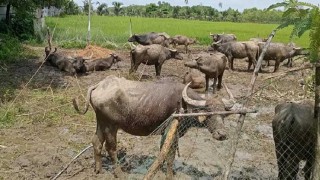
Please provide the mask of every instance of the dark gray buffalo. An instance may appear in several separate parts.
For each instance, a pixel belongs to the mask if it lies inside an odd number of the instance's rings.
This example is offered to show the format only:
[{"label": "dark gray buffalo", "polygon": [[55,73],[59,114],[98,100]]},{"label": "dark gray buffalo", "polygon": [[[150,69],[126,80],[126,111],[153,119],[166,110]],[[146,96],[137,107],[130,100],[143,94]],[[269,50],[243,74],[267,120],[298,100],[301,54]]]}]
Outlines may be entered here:
[{"label": "dark gray buffalo", "polygon": [[112,65],[117,63],[123,60],[122,59],[122,58],[117,55],[113,53],[111,53],[109,57],[105,58],[96,59],[88,61],[84,61],[83,59],[81,64],[81,60],[78,60],[78,64],[77,69],[80,69],[80,72],[83,73],[93,71],[103,71],[108,69],[112,67]]},{"label": "dark gray buffalo", "polygon": [[211,47],[212,45],[213,50],[220,52],[226,55],[228,59],[229,64],[229,68],[231,68],[231,70],[234,70],[233,65],[234,58],[248,58],[248,71],[249,71],[252,64],[256,65],[255,64],[259,54],[259,47],[256,43],[252,41],[237,42],[233,41],[235,42],[219,43],[220,42],[212,43]]},{"label": "dark gray buffalo", "polygon": [[64,71],[69,73],[72,75],[76,74],[76,70],[74,66],[74,64],[76,61],[77,60],[70,57],[71,58],[69,58],[60,53],[57,52],[57,48],[55,48],[55,51],[51,53],[51,49],[47,47],[45,49],[46,58],[45,63],[48,65],[52,65],[50,66],[56,67],[62,71]]},{"label": "dark gray buffalo", "polygon": [[[286,59],[291,58],[298,55],[308,55],[308,53],[305,49],[296,47],[289,46],[282,43],[270,43],[270,44],[265,54],[264,59],[265,60],[275,60],[275,64],[274,71],[275,72],[278,70],[280,63],[284,61]],[[261,48],[261,51],[265,44],[265,42],[262,42],[258,43],[260,50]]]},{"label": "dark gray buffalo", "polygon": [[181,35],[177,35],[172,38],[171,39],[171,43],[172,43],[174,48],[178,45],[184,45],[185,47],[186,53],[188,53],[188,46],[192,44],[195,44],[196,43],[196,39],[193,39],[186,36]]},{"label": "dark gray buffalo", "polygon": [[289,102],[280,104],[275,107],[275,116],[272,123],[273,132],[279,173],[278,176],[279,180],[296,179],[299,171],[299,162],[304,159],[306,163],[302,170],[303,170],[305,179],[311,179],[311,176],[315,161],[315,152],[317,137],[316,139],[317,134],[316,129],[317,122],[314,118],[313,106],[312,103],[306,103],[302,104]]},{"label": "dark gray buffalo", "polygon": [[[117,164],[117,131],[120,129],[130,134],[138,136],[148,136],[172,114],[182,107],[189,105],[196,107],[205,106],[207,102],[191,89],[187,89],[187,86],[174,82],[164,82],[160,83],[152,82],[140,82],[127,80],[124,78],[119,78],[115,76],[108,76],[97,84],[88,89],[85,110],[83,114],[87,112],[89,105],[89,101],[95,112],[97,124],[96,132],[92,140],[94,149],[95,169],[96,174],[102,171],[102,148],[105,141],[105,147],[111,159],[113,164]],[[172,159],[167,160],[168,165],[167,172],[167,177],[172,178],[173,174],[172,168],[174,156],[171,156]],[[216,128],[210,128],[210,124],[215,125],[210,118],[209,131],[216,131]],[[74,99],[74,107],[79,112],[77,101]],[[181,121],[179,127],[186,127],[182,124],[186,121]]]},{"label": "dark gray buffalo", "polygon": [[218,42],[223,43],[235,41],[237,40],[237,37],[233,34],[212,34],[210,33],[211,38],[212,36],[213,42]]},{"label": "dark gray buffalo", "polygon": [[222,88],[222,79],[223,75],[226,65],[227,61],[227,57],[223,54],[218,52],[215,53],[209,54],[203,54],[194,60],[185,63],[185,66],[192,68],[198,69],[203,73],[205,74],[206,84],[206,91],[208,91],[209,83],[209,79],[212,78],[214,79],[212,87],[213,87],[213,94],[215,91],[215,87],[218,80],[217,90],[218,88],[218,90]]},{"label": "dark gray buffalo", "polygon": [[171,40],[169,35],[165,33],[158,33],[153,32],[145,34],[138,35],[140,34],[135,34],[131,36],[128,40],[128,42],[136,42],[142,45],[160,44],[161,45],[167,47],[169,46]]},{"label": "dark gray buffalo", "polygon": [[138,68],[141,63],[148,65],[155,65],[156,75],[156,76],[160,76],[162,66],[165,61],[171,58],[182,60],[183,59],[181,55],[175,50],[169,49],[160,45],[156,44],[145,46],[138,45],[135,49],[131,50],[131,68],[129,72],[130,73],[135,72]]}]

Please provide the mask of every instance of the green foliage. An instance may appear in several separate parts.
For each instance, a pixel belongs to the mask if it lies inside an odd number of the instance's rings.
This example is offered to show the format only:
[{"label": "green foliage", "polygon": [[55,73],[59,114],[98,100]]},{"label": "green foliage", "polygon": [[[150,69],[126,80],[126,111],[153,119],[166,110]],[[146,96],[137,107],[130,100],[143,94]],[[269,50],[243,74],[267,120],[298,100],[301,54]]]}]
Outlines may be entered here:
[{"label": "green foliage", "polygon": [[[199,41],[201,45],[208,45],[211,43],[210,32],[215,33],[234,33],[240,41],[247,40],[253,37],[268,37],[271,31],[277,27],[277,24],[238,23],[224,22],[215,22],[191,20],[183,20],[168,18],[153,18],[131,17],[121,16],[117,17],[113,16],[92,16],[91,23],[92,42],[101,45],[108,41],[116,43],[121,48],[127,41],[130,35],[129,28],[130,17],[132,20],[132,28],[133,33],[144,33],[153,31],[156,32],[166,32],[171,36],[179,34],[195,38]],[[87,29],[87,16],[66,16],[65,18],[55,17],[47,17],[46,20],[47,25],[51,28],[56,27],[55,33],[53,39],[54,42],[58,44],[63,41],[71,41],[80,40],[84,42],[86,41]],[[278,31],[277,35],[274,40],[275,41],[286,43],[290,42],[289,37],[292,29],[291,25],[290,28],[288,28]],[[309,45],[308,36],[308,32],[300,38],[294,42],[299,46],[306,47]]]},{"label": "green foliage", "polygon": [[114,13],[116,16],[120,15],[121,10],[122,12],[122,7],[120,7],[124,4],[123,3],[114,1],[115,2],[112,2],[113,7],[114,5]]},{"label": "green foliage", "polygon": [[67,2],[64,9],[65,9],[65,14],[72,15],[76,15],[81,13],[81,11],[78,5],[71,0],[72,1]]},{"label": "green foliage", "polygon": [[314,62],[318,60],[319,60],[320,56],[320,12],[319,8],[314,8],[311,13],[312,21],[310,35],[310,47],[311,51],[310,58],[311,56],[311,61]]},{"label": "green foliage", "polygon": [[21,57],[23,48],[22,47],[18,39],[4,34],[0,34],[0,65],[4,63],[8,63],[13,61]]},{"label": "green foliage", "polygon": [[283,7],[285,8],[285,12],[283,14],[283,23],[278,26],[277,29],[281,29],[286,27],[290,25],[294,25],[291,33],[290,38],[293,38],[294,36],[301,37],[306,31],[310,30],[310,42],[309,46],[310,50],[310,58],[311,62],[315,62],[315,61],[319,60],[320,40],[320,18],[319,7],[315,5],[308,3],[304,2],[300,2],[297,0],[285,0],[284,2],[271,5],[268,9],[269,10],[276,8]]},{"label": "green foliage", "polygon": [[108,7],[106,3],[104,3],[100,4],[97,8],[97,14],[100,15],[108,15],[109,13],[108,8],[107,10]]}]

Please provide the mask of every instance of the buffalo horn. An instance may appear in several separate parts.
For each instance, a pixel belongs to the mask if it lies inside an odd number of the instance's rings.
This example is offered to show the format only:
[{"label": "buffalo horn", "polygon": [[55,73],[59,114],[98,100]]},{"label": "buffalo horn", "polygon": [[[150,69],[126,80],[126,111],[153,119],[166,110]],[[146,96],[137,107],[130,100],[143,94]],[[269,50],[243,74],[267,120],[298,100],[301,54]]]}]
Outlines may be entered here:
[{"label": "buffalo horn", "polygon": [[187,93],[187,89],[191,83],[191,82],[187,84],[184,88],[182,92],[182,96],[185,102],[190,105],[198,107],[200,106],[202,107],[206,106],[206,100],[194,100],[189,97],[188,97]]},{"label": "buffalo horn", "polygon": [[216,44],[220,44],[222,40],[221,38],[220,40],[215,43]]}]

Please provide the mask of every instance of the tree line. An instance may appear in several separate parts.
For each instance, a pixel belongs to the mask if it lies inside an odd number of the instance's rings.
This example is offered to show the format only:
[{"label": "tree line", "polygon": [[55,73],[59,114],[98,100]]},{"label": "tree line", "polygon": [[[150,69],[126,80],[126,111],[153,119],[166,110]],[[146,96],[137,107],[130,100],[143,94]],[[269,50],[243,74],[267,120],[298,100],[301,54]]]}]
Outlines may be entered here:
[{"label": "tree line", "polygon": [[[283,12],[280,10],[275,10],[269,11],[255,8],[245,9],[242,13],[236,9],[229,8],[226,10],[219,10],[213,7],[201,5],[191,6],[173,6],[169,3],[160,1],[156,4],[152,3],[145,5],[135,5],[125,6],[120,2],[115,1],[110,4],[113,6],[109,7],[107,3],[97,3],[97,8],[91,10],[98,15],[115,16],[126,16],[149,17],[169,18],[186,19],[200,20],[207,21],[217,21],[240,22],[267,23],[282,23],[282,16]],[[65,9],[65,14],[86,14],[88,11],[88,1],[86,0],[81,8],[78,5],[74,4],[74,8],[78,9],[78,12],[71,9]],[[219,4],[220,8],[222,7],[222,4]]]}]

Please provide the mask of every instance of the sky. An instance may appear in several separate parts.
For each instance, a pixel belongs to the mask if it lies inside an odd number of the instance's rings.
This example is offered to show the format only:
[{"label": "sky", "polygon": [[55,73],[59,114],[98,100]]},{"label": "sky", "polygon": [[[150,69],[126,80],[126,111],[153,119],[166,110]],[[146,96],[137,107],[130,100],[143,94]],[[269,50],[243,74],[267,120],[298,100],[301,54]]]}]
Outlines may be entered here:
[{"label": "sky", "polygon": [[[263,9],[268,7],[272,4],[279,2],[281,2],[284,0],[188,0],[188,5],[187,3],[186,5],[184,0],[162,0],[160,1],[168,2],[172,5],[178,6],[184,6],[189,5],[187,6],[199,5],[210,6],[215,8],[219,10],[224,10],[229,8],[230,7],[233,9],[238,9],[239,11],[243,11],[243,9],[251,8],[255,7],[259,9]],[[121,2],[126,6],[134,4],[137,5],[145,5],[151,3],[156,3],[160,0],[107,0],[91,0],[92,3],[98,2],[102,3],[106,3],[110,7],[113,5],[110,3],[114,1]],[[320,4],[320,0],[300,0],[304,2],[308,2],[316,5]],[[83,6],[83,0],[74,0],[79,6]],[[222,8],[219,7],[219,2],[223,3],[222,4]]]}]

